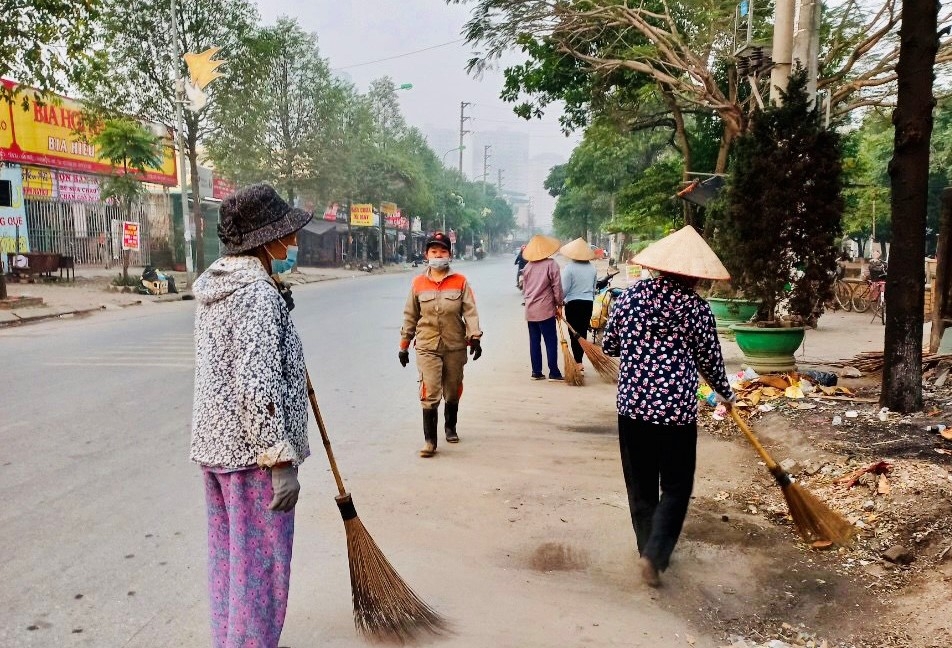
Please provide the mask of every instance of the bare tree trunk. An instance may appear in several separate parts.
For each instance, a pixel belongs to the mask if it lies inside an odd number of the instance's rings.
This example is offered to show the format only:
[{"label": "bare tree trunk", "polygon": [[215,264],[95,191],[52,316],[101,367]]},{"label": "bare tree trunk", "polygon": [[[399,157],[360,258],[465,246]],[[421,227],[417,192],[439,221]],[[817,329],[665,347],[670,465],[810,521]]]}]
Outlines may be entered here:
[{"label": "bare tree trunk", "polygon": [[897,107],[893,115],[894,134],[894,154],[889,167],[891,180],[893,236],[886,294],[885,346],[881,405],[903,413],[919,410],[922,406],[922,355],[925,235],[929,162],[929,146],[933,123],[932,112],[935,102],[932,91],[935,59],[938,47],[937,26],[938,4],[935,0],[907,0],[904,5],[899,37],[900,50],[897,68],[898,86]]},{"label": "bare tree trunk", "polygon": [[6,299],[8,298],[5,274],[2,264],[0,264],[0,299]]}]

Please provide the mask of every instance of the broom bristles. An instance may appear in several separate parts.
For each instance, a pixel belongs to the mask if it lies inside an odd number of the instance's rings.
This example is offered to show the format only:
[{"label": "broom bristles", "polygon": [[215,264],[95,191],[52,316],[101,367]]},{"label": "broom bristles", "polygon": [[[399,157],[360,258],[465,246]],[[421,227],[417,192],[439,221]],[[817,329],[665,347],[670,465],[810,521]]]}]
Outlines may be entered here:
[{"label": "broom bristles", "polygon": [[781,489],[788,506],[789,511],[798,532],[806,542],[829,541],[841,546],[847,547],[851,545],[857,529],[839,514],[831,509],[808,490],[791,481]]},{"label": "broom bristles", "polygon": [[571,386],[583,386],[584,382],[584,376],[579,369],[578,365],[573,356],[567,342],[563,338],[561,345],[564,359],[564,363],[563,375],[565,383]]},{"label": "broom bristles", "polygon": [[616,359],[606,355],[600,347],[580,336],[576,339],[581,346],[585,355],[590,361],[598,374],[605,380],[612,383],[617,383],[619,370],[618,363]]},{"label": "broom bristles", "polygon": [[357,631],[373,640],[403,644],[411,643],[422,634],[442,635],[450,629],[446,619],[419,598],[394,569],[377,545],[359,518],[355,515],[344,521],[347,544],[355,623]]}]

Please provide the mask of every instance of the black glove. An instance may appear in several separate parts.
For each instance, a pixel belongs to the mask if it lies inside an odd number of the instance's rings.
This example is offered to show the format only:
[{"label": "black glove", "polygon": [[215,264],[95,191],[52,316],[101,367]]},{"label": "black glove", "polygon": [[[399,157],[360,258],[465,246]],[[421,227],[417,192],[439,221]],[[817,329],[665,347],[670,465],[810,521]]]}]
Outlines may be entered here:
[{"label": "black glove", "polygon": [[469,351],[473,361],[478,360],[482,354],[481,343],[479,338],[472,338],[469,343],[470,349]]},{"label": "black glove", "polygon": [[294,302],[292,295],[291,287],[289,284],[282,282],[276,282],[279,293],[286,303],[288,311],[294,310]]},{"label": "black glove", "polygon": [[401,350],[398,352],[398,356],[401,366],[405,367],[409,364],[409,354],[408,350]]}]

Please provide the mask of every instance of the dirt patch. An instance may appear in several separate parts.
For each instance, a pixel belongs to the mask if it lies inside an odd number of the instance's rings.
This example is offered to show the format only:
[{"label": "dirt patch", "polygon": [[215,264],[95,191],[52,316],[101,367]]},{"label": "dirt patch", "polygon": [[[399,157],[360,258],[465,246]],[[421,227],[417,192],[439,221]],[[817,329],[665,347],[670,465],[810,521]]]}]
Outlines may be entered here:
[{"label": "dirt patch", "polygon": [[[800,484],[861,529],[854,549],[814,552],[798,541],[781,494],[761,462],[745,483],[742,475],[718,486],[724,491],[695,498],[683,536],[697,556],[720,556],[709,570],[701,569],[694,595],[683,602],[683,611],[729,635],[743,636],[752,644],[776,639],[798,646],[827,642],[830,648],[929,648],[952,645],[952,611],[948,597],[952,569],[952,456],[935,451],[952,449],[952,443],[925,428],[938,423],[952,424],[952,392],[936,390],[927,394],[926,412],[909,417],[881,411],[877,404],[809,400],[793,403],[783,399],[772,402],[773,410],[753,416],[754,430],[775,459],[787,463]],[[702,412],[701,423],[713,437],[747,444],[730,421],[715,421]],[[742,583],[727,583],[726,571],[740,564],[729,553],[744,550],[749,571]],[[895,565],[884,558],[885,551],[898,544],[913,556],[910,565]],[[851,487],[845,479],[882,460],[890,466],[881,474],[862,473]],[[853,385],[859,396],[871,399],[878,391],[878,384]]]},{"label": "dirt patch", "polygon": [[555,542],[546,542],[537,547],[532,553],[529,559],[529,565],[533,570],[541,572],[582,570],[589,566],[590,561],[586,552],[564,544]]}]

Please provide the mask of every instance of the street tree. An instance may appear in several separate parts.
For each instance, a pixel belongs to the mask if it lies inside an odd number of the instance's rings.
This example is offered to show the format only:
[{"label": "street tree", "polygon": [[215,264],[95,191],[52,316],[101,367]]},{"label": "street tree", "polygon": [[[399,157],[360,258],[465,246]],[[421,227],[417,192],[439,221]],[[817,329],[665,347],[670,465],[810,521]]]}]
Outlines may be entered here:
[{"label": "street tree", "polygon": [[[89,96],[99,109],[108,113],[133,115],[146,120],[169,124],[175,123],[177,95],[174,80],[176,66],[182,78],[189,78],[185,59],[173,60],[170,6],[168,0],[103,0],[96,41],[107,55],[110,74],[90,89]],[[237,60],[249,55],[246,49],[258,19],[256,11],[248,0],[190,0],[179,4],[177,18],[178,49],[180,53],[201,52],[213,47],[220,47],[219,59]],[[200,111],[185,110],[184,136],[193,206],[192,215],[196,246],[196,265],[200,271],[205,267],[201,202],[198,194],[200,150],[205,140],[218,127],[209,116],[216,100],[215,86],[208,87],[210,100]],[[228,64],[220,70],[228,74]]]},{"label": "street tree", "polygon": [[900,47],[896,69],[898,90],[896,110],[893,114],[894,133],[894,155],[889,167],[893,234],[886,294],[885,339],[883,378],[880,405],[905,414],[922,408],[922,355],[925,239],[930,146],[935,102],[933,93],[934,69],[942,48],[937,31],[939,8],[937,0],[905,0],[900,30]]},{"label": "street tree", "polygon": [[222,174],[240,183],[269,181],[293,203],[302,193],[313,199],[324,197],[330,188],[329,171],[336,161],[329,151],[340,126],[339,111],[347,96],[346,86],[331,75],[327,61],[320,56],[316,35],[305,32],[295,20],[283,16],[275,25],[254,30],[245,46],[248,56],[231,64],[232,74],[216,89],[217,100],[210,113],[217,128],[208,136],[208,154]]},{"label": "street tree", "polygon": [[[0,77],[17,81],[20,85],[11,87],[0,83],[0,103],[9,105],[19,101],[26,110],[31,99],[47,99],[51,92],[60,91],[86,77],[94,77],[102,69],[95,53],[87,48],[94,22],[98,15],[98,2],[94,0],[72,2],[64,0],[37,0],[27,3],[6,1],[0,6],[3,28],[0,28]],[[7,299],[6,282],[1,262],[0,265],[0,299]],[[37,88],[37,93],[23,93],[25,85]],[[11,252],[15,250],[0,249],[0,253]]]},{"label": "street tree", "polygon": [[[0,30],[0,78],[14,80],[22,86],[37,88],[37,98],[48,98],[50,92],[64,92],[70,88],[80,86],[83,81],[102,72],[102,61],[96,49],[89,47],[102,3],[98,0],[34,0],[27,2],[5,0],[0,6],[3,26]],[[21,99],[25,108],[31,96],[22,93],[23,87],[15,88],[0,84],[0,99],[9,103]]]},{"label": "street tree", "polygon": [[[140,124],[132,120],[119,118],[106,120],[92,141],[95,146],[98,158],[112,165],[115,171],[101,181],[101,196],[107,200],[114,200],[119,207],[122,215],[128,220],[132,220],[134,206],[145,192],[142,182],[147,169],[161,167],[161,141]],[[122,262],[122,279],[124,285],[128,284],[129,250],[123,249],[121,254]]]},{"label": "street tree", "polygon": [[[470,70],[481,71],[515,46],[522,46],[532,62],[529,89],[546,85],[546,77],[557,74],[574,100],[589,89],[614,92],[615,84],[586,82],[576,86],[578,68],[554,64],[552,56],[569,57],[581,65],[581,70],[595,76],[613,75],[621,71],[642,75],[654,82],[665,104],[672,102],[672,115],[694,111],[716,113],[723,129],[715,172],[725,171],[732,141],[747,129],[750,114],[757,106],[756,97],[765,95],[764,88],[745,96],[733,60],[736,1],[671,3],[661,0],[637,4],[607,0],[564,2],[560,0],[446,0],[453,3],[475,5],[466,29],[467,41],[481,49],[471,61]],[[901,0],[888,0],[873,7],[854,0],[824,11],[821,32],[818,89],[829,94],[834,119],[865,106],[888,105],[895,95],[899,41],[897,31],[901,15]],[[946,35],[939,45],[937,61],[944,65],[952,61],[952,43]],[[754,25],[754,40],[768,40],[772,27],[767,16]]]}]

